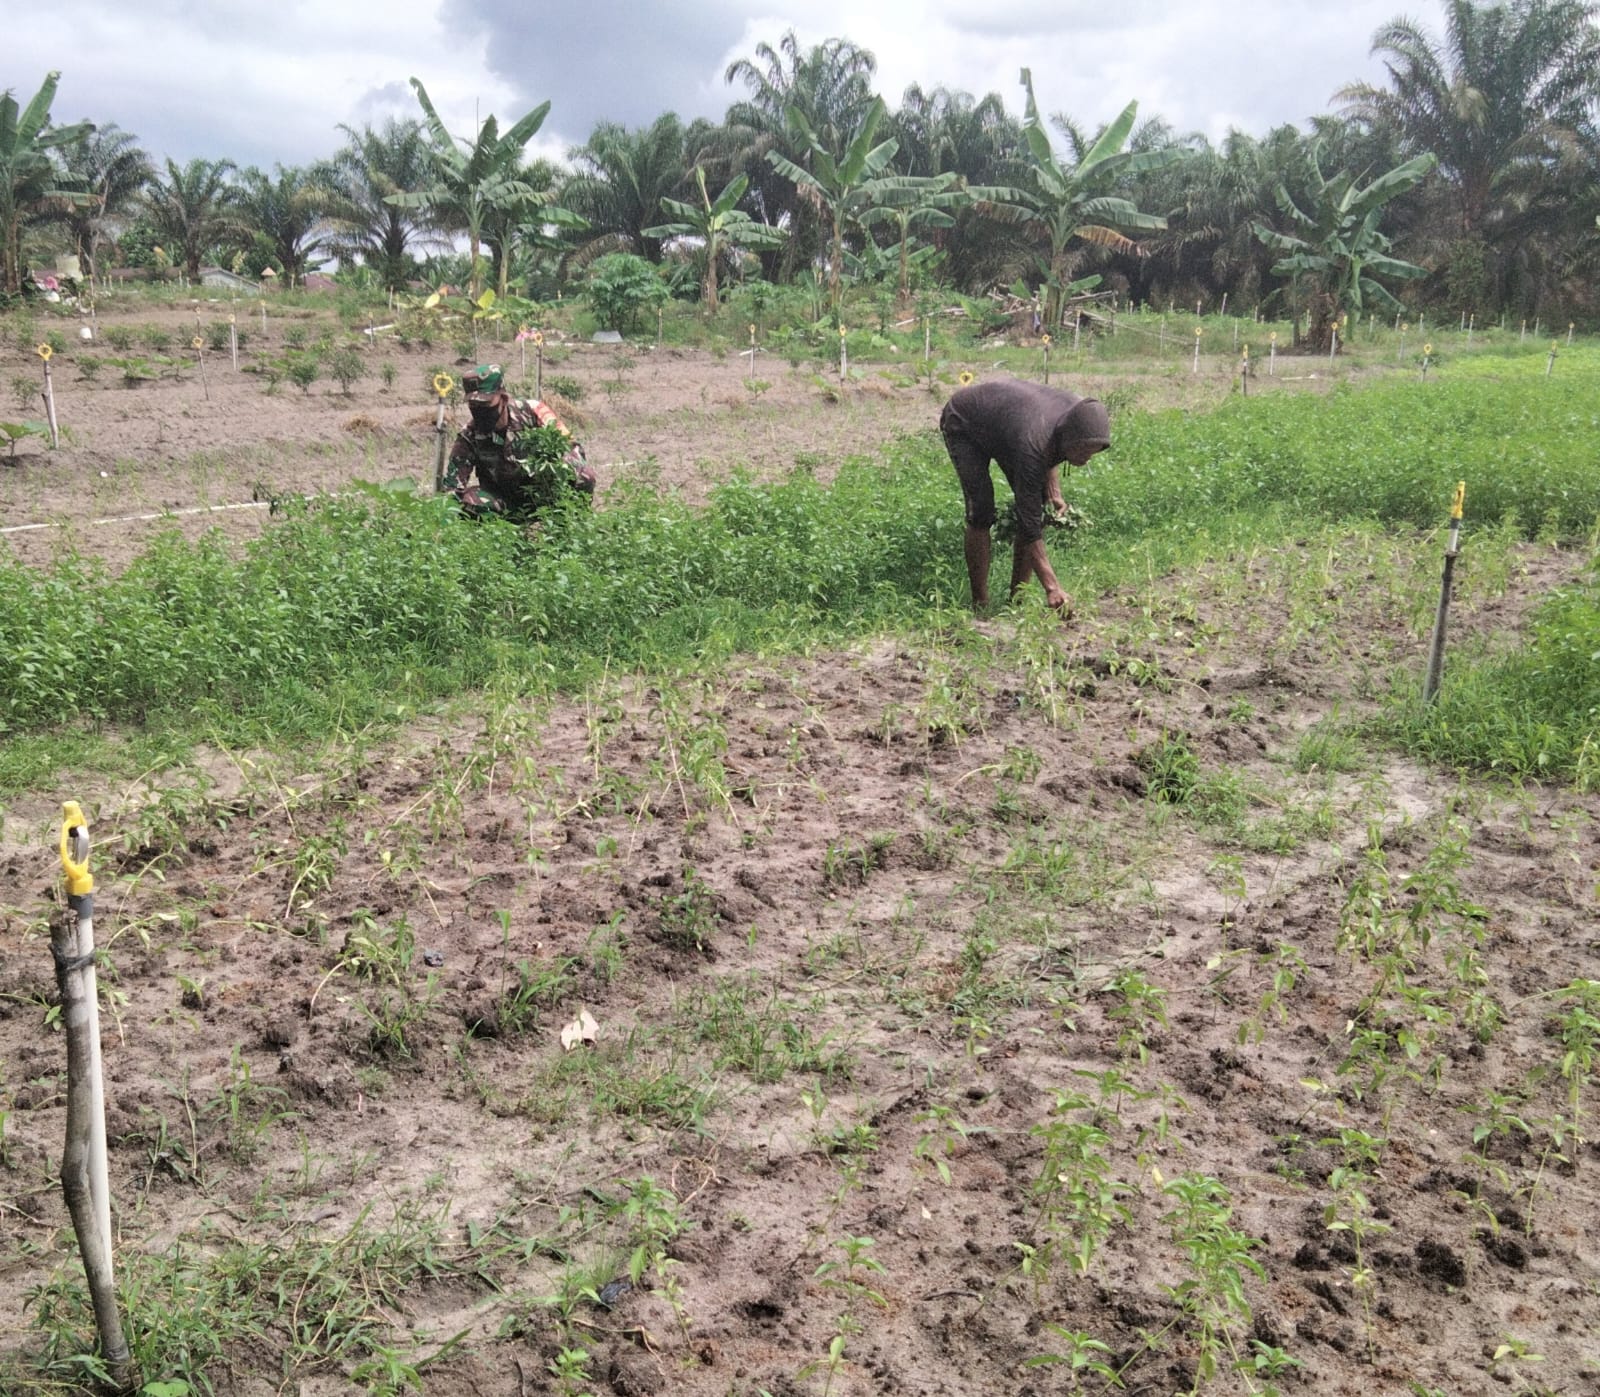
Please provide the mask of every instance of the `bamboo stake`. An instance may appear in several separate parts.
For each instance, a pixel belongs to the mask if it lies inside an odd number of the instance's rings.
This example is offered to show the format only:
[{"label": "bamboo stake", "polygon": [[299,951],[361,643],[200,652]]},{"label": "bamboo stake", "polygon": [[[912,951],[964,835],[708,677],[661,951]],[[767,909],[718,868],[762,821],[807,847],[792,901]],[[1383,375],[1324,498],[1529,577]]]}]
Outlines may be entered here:
[{"label": "bamboo stake", "polygon": [[83,1260],[102,1356],[116,1386],[123,1391],[132,1387],[132,1361],[117,1306],[113,1270],[112,1234],[93,933],[93,879],[89,871],[89,838],[86,820],[77,802],[64,803],[59,851],[66,878],[69,916],[56,918],[52,928],[51,949],[61,1001],[68,1060],[67,1128],[61,1170],[63,1190]]},{"label": "bamboo stake", "polygon": [[238,371],[238,345],[236,319],[236,315],[230,314],[229,321],[230,349],[233,370]]},{"label": "bamboo stake", "polygon": [[1049,356],[1051,341],[1051,336],[1047,333],[1042,336],[1043,368],[1043,381],[1046,386],[1049,382]]},{"label": "bamboo stake", "polygon": [[1203,327],[1197,325],[1194,332],[1194,347],[1192,373],[1198,374],[1201,342]]}]

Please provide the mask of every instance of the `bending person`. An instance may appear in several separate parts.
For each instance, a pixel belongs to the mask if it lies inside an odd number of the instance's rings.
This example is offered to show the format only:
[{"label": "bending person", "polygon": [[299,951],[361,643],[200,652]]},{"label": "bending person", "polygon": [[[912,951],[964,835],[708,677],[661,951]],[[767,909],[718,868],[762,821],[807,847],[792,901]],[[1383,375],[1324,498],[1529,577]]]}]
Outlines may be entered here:
[{"label": "bending person", "polygon": [[966,526],[964,548],[975,610],[987,609],[992,529],[996,516],[990,461],[998,464],[1014,494],[1017,525],[1010,591],[1013,597],[1031,575],[1038,577],[1051,607],[1063,611],[1068,603],[1047,557],[1043,540],[1045,504],[1066,512],[1058,471],[1062,462],[1081,466],[1110,445],[1109,416],[1101,401],[1024,380],[1000,379],[961,388],[947,401],[939,425],[965,497]]}]

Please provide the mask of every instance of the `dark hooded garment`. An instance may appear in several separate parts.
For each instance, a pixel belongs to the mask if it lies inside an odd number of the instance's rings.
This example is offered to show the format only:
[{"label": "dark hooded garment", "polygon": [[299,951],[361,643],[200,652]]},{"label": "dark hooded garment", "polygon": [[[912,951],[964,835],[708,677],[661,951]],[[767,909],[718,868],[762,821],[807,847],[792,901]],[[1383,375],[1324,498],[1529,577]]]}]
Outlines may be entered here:
[{"label": "dark hooded garment", "polygon": [[1014,491],[1019,543],[1028,544],[1042,537],[1045,483],[1051,467],[1063,463],[1074,446],[1091,445],[1103,450],[1110,442],[1109,416],[1101,401],[1025,380],[997,379],[960,389],[948,400],[939,424],[966,497],[967,523],[976,528],[991,528],[995,519],[994,492],[988,463],[996,462]]}]

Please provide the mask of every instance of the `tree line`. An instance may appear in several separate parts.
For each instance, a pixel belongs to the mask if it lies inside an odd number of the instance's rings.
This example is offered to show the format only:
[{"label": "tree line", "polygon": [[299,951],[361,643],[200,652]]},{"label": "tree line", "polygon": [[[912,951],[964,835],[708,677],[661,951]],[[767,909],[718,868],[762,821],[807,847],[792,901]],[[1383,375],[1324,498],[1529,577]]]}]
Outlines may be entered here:
[{"label": "tree line", "polygon": [[670,290],[714,310],[730,282],[810,283],[818,300],[836,306],[846,284],[874,282],[903,296],[930,285],[977,295],[999,287],[1035,297],[1052,323],[1068,297],[1094,287],[1142,304],[1250,308],[1308,316],[1314,339],[1328,335],[1340,316],[1413,307],[1490,316],[1595,318],[1600,247],[1600,32],[1590,0],[1448,0],[1442,34],[1396,18],[1372,36],[1385,79],[1340,87],[1331,112],[1257,136],[1233,130],[1219,144],[1128,107],[1099,131],[1039,110],[1025,69],[1019,118],[999,95],[910,86],[893,109],[875,89],[874,55],[843,37],[805,48],[792,32],[729,65],[724,77],[738,96],[719,123],[667,113],[639,129],[604,120],[561,163],[527,157],[549,102],[503,126],[493,115],[465,137],[449,132],[416,78],[417,117],[340,130],[345,142],[327,158],[304,167],[242,168],[227,160],[153,161],[131,134],[110,123],[51,125],[54,73],[24,107],[10,92],[0,102],[0,292],[16,294],[29,261],[71,251],[90,276],[117,266],[183,269],[193,278],[204,262],[293,281],[336,259],[342,278],[386,288],[450,280],[546,300],[622,257],[643,260]]}]

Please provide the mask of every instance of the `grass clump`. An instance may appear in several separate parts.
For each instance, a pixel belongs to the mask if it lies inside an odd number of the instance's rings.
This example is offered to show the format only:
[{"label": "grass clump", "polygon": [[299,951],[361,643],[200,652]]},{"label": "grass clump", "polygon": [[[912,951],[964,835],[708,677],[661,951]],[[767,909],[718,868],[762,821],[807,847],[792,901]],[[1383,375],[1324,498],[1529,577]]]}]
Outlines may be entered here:
[{"label": "grass clump", "polygon": [[1557,591],[1536,611],[1526,643],[1512,654],[1478,660],[1450,673],[1434,705],[1424,705],[1416,694],[1403,697],[1385,723],[1386,735],[1417,755],[1450,767],[1490,770],[1517,779],[1570,781],[1583,791],[1600,790],[1600,571],[1598,567],[1579,585]]}]

